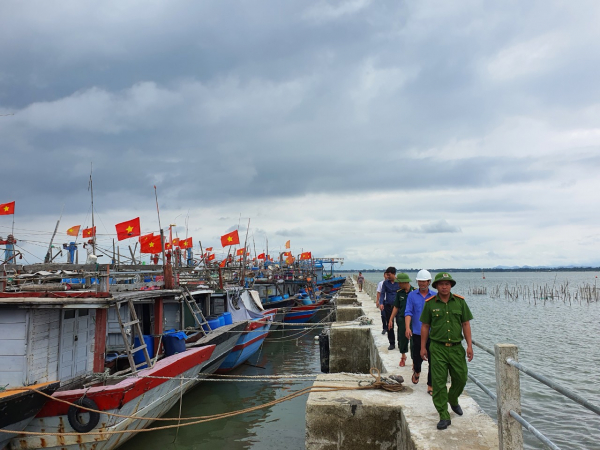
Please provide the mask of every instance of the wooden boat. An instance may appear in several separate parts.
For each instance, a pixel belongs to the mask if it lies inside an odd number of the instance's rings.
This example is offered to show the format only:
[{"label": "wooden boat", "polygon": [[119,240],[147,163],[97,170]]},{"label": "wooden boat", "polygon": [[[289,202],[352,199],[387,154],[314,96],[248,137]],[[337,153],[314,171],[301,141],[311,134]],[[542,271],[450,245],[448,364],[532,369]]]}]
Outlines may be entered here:
[{"label": "wooden boat", "polygon": [[46,394],[51,395],[59,386],[60,382],[46,382],[28,386],[27,389],[18,390],[0,391],[0,429],[6,431],[13,431],[16,433],[0,433],[0,449],[5,448],[9,441],[25,428],[50,398],[29,389],[36,389]]},{"label": "wooden boat", "polygon": [[306,323],[312,319],[322,306],[326,303],[326,299],[322,299],[312,304],[292,307],[289,312],[286,313],[284,320],[285,324],[297,324]]},{"label": "wooden boat", "polygon": [[[96,410],[102,413],[85,411],[61,402],[48,402],[29,424],[26,430],[30,432],[49,433],[83,433],[76,436],[55,436],[47,435],[25,436],[11,441],[11,449],[38,449],[43,448],[61,450],[108,450],[116,448],[137,433],[138,429],[147,427],[154,419],[163,415],[179,400],[180,396],[197,383],[197,377],[209,361],[216,347],[212,345],[191,349],[165,358],[157,362],[154,367],[141,370],[136,377],[129,377],[113,385],[66,390],[54,393],[53,397]],[[126,433],[112,434],[105,432],[123,431]],[[109,414],[118,414],[130,417],[117,417]]]}]

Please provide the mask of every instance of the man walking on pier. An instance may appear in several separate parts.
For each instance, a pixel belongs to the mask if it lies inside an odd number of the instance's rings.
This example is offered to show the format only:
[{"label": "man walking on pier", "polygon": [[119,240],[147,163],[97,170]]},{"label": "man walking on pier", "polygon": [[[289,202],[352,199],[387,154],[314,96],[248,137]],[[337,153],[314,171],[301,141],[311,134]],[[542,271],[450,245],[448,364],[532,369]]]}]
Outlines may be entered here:
[{"label": "man walking on pier", "polygon": [[[420,355],[421,345],[421,331],[422,325],[420,319],[426,300],[437,293],[429,288],[431,281],[431,275],[429,271],[422,269],[417,274],[416,278],[419,288],[408,294],[405,311],[405,316],[406,336],[409,340],[412,336],[412,343],[413,371],[412,380],[413,384],[419,383],[423,360]],[[429,361],[429,368],[427,380],[427,393],[432,394],[431,367],[432,363]],[[429,344],[425,336],[425,347],[429,353]],[[412,320],[412,327],[410,324]]]},{"label": "man walking on pier", "polygon": [[[439,414],[440,420],[437,425],[438,430],[446,429],[451,423],[447,406],[449,402],[451,408],[457,415],[462,416],[463,412],[459,404],[458,399],[466,384],[468,371],[465,359],[465,349],[461,344],[463,336],[467,343],[466,356],[470,362],[473,356],[470,322],[473,318],[472,314],[463,297],[451,293],[451,289],[456,283],[449,273],[443,272],[436,275],[432,286],[438,290],[438,294],[427,299],[420,319],[422,323],[421,338],[421,357],[426,361],[427,355],[425,344],[431,330],[430,354],[433,362],[431,366],[433,390],[433,403]],[[451,377],[451,385],[448,391],[446,387],[448,372]]]},{"label": "man walking on pier", "polygon": [[393,350],[395,347],[395,338],[394,327],[388,327],[389,320],[391,316],[395,299],[399,286],[395,281],[396,270],[395,267],[388,267],[385,272],[385,276],[386,280],[382,283],[381,293],[379,297],[379,306],[384,315],[383,318],[383,324],[385,328],[387,328],[388,339],[390,343],[388,350]]},{"label": "man walking on pier", "polygon": [[[407,297],[411,291],[416,289],[410,285],[410,277],[405,273],[401,273],[396,276],[395,282],[399,284],[399,290],[398,290],[395,298],[393,310],[388,325],[389,330],[394,328],[394,319],[395,317],[398,328],[398,347],[401,354],[400,366],[404,368],[406,359],[406,353],[408,352],[410,341],[410,337],[407,337],[405,333],[405,312]],[[411,358],[414,359],[414,357],[411,350]]]},{"label": "man walking on pier", "polygon": [[363,288],[364,281],[365,279],[361,272],[360,271],[357,277],[357,283],[359,288],[359,292],[362,292]]}]

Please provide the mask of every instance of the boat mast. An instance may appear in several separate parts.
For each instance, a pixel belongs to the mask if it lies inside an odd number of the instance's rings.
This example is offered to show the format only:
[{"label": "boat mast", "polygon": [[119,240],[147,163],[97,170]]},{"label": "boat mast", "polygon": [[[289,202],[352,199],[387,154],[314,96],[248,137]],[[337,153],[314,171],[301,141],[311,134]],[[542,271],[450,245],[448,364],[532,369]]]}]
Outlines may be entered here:
[{"label": "boat mast", "polygon": [[92,252],[95,256],[96,252],[96,245],[95,241],[96,235],[94,228],[95,227],[94,216],[94,211],[93,192],[92,171],[92,164],[94,163],[91,163],[90,176],[89,184],[89,188],[91,192],[91,203],[92,215],[91,213],[92,221],[92,231],[94,232],[94,236],[92,238],[92,248],[93,250]]},{"label": "boat mast", "polygon": [[62,216],[64,209],[64,205],[63,203],[63,207],[61,210],[61,214],[59,220],[58,220],[50,242],[48,250],[44,260],[45,263],[49,263],[52,262],[52,249],[53,241],[57,232],[58,227],[62,218]]}]

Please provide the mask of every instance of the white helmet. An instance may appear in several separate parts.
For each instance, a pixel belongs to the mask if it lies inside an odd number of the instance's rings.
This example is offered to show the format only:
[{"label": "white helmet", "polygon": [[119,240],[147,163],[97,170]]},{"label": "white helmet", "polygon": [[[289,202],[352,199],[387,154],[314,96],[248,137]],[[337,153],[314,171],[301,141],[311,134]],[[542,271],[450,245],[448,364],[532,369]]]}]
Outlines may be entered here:
[{"label": "white helmet", "polygon": [[422,269],[417,273],[416,280],[419,281],[430,281],[432,278],[430,272],[424,269]]}]

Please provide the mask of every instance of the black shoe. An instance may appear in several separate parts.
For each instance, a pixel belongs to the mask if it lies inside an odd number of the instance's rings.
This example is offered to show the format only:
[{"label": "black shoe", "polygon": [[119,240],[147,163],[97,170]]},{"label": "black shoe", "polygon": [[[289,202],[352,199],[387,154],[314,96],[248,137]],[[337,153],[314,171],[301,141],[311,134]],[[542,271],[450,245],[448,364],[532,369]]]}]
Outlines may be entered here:
[{"label": "black shoe", "polygon": [[444,420],[440,420],[437,425],[437,429],[440,430],[446,429],[450,424],[451,426],[451,420],[449,419],[442,419]]},{"label": "black shoe", "polygon": [[381,332],[382,335],[387,334],[388,331],[386,330],[382,330],[382,334]]},{"label": "black shoe", "polygon": [[463,415],[462,407],[461,409],[460,405],[450,405],[452,410],[458,415],[461,416]]},{"label": "black shoe", "polygon": [[388,350],[392,350],[395,349],[395,345],[394,344],[390,344],[388,348]]}]

